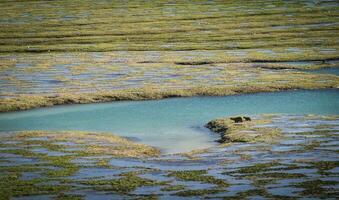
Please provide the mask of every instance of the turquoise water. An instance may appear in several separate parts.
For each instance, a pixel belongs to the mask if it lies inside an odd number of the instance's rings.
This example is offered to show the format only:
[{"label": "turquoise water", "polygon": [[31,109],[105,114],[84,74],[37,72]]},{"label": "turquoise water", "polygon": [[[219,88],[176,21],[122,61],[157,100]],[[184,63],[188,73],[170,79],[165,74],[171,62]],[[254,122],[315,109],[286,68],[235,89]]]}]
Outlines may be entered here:
[{"label": "turquoise water", "polygon": [[96,131],[113,133],[119,135],[129,137],[138,141],[160,148],[165,153],[172,153],[183,152],[198,148],[209,147],[216,144],[213,142],[218,136],[210,132],[203,127],[203,125],[214,118],[232,115],[253,115],[265,113],[308,114],[339,114],[339,90],[323,90],[307,91],[301,90],[299,91],[291,91],[271,93],[266,93],[239,95],[222,97],[202,97],[176,98],[153,101],[134,101],[81,105],[76,105],[58,106],[21,112],[4,113],[0,115],[0,131],[37,130],[77,130]]}]

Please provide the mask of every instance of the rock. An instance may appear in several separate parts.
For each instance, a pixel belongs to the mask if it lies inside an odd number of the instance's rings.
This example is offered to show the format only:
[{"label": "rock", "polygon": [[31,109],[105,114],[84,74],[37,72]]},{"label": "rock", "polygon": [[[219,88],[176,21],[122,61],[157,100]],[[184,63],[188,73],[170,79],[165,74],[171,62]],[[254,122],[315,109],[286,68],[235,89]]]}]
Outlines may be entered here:
[{"label": "rock", "polygon": [[244,117],[246,116],[242,117],[246,120],[244,121],[251,121],[251,118],[249,117]]},{"label": "rock", "polygon": [[243,116],[239,116],[237,117],[233,117],[229,118],[233,121],[235,122],[233,123],[240,123],[246,121],[251,121],[251,118],[249,117],[244,116],[242,117]]},{"label": "rock", "polygon": [[230,119],[236,123],[240,123],[243,122],[243,118],[239,116],[240,117],[231,117]]},{"label": "rock", "polygon": [[213,120],[209,122],[204,126],[207,128],[213,131],[213,132],[220,133],[224,133],[226,132],[228,128],[227,126],[223,126],[222,124],[223,123],[217,120]]},{"label": "rock", "polygon": [[220,138],[216,141],[220,143],[243,142],[266,142],[268,143],[276,140],[282,137],[281,130],[277,128],[273,127],[256,127],[256,125],[269,123],[272,121],[269,119],[255,119],[252,121],[251,117],[241,116],[234,116],[236,117],[231,117],[215,119],[207,123],[205,126],[214,132],[220,134]]}]

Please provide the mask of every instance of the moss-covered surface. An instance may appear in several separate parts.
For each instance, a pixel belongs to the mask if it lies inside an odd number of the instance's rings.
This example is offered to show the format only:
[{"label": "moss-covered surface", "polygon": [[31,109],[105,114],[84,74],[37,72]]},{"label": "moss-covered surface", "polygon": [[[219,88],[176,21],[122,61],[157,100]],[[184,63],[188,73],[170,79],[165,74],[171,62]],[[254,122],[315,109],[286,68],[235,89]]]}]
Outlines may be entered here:
[{"label": "moss-covered surface", "polygon": [[[182,154],[170,155],[159,155],[158,151],[150,147],[134,143],[116,136],[100,133],[89,133],[74,131],[27,131],[15,133],[2,134],[0,142],[0,199],[9,199],[17,197],[30,198],[73,199],[100,198],[148,199],[180,197],[237,199],[252,198],[285,199],[297,199],[303,197],[334,198],[338,195],[335,189],[337,183],[338,169],[337,148],[335,144],[338,140],[337,132],[338,127],[333,125],[339,121],[337,116],[296,116],[264,115],[262,116],[251,116],[251,121],[244,122],[259,127],[263,125],[279,129],[284,136],[272,143],[268,143],[264,140],[251,143],[229,143],[211,148]],[[297,134],[305,132],[305,125],[308,130],[308,134]],[[313,148],[304,148],[312,144]],[[293,132],[288,131],[292,126]]]}]

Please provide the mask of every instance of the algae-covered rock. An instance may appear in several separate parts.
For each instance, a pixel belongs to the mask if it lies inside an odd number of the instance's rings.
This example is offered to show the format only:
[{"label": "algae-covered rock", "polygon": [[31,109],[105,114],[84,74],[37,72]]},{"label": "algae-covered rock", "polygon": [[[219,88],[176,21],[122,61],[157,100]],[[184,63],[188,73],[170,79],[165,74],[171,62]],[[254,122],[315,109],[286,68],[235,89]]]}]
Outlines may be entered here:
[{"label": "algae-covered rock", "polygon": [[239,116],[235,117],[217,119],[213,120],[207,123],[205,126],[212,131],[220,134],[221,138],[217,141],[221,143],[230,142],[272,142],[281,136],[280,130],[276,128],[266,127],[258,127],[257,125],[268,123],[271,120],[267,119],[257,119],[253,120],[249,117],[245,116]]}]

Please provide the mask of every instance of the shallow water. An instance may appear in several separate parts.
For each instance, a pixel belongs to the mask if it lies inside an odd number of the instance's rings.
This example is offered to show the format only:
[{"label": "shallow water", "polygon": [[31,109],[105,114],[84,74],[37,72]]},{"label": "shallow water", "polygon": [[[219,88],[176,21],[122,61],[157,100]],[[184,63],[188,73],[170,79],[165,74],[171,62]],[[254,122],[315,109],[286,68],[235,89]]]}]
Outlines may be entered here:
[{"label": "shallow water", "polygon": [[291,91],[272,93],[265,93],[241,95],[221,97],[204,97],[176,98],[153,101],[134,101],[81,105],[54,106],[56,107],[37,109],[28,111],[7,113],[0,114],[0,131],[35,130],[78,130],[111,132],[118,135],[139,138],[140,142],[160,148],[165,153],[174,153],[183,152],[199,148],[209,147],[214,145],[214,140],[218,138],[216,134],[210,132],[202,126],[214,118],[232,115],[238,115],[242,114],[251,115],[266,113],[309,114],[339,114],[339,90],[326,90],[302,91]]},{"label": "shallow water", "polygon": [[329,68],[324,68],[313,70],[304,70],[302,71],[308,72],[320,74],[333,74],[338,76],[339,74],[339,67],[331,67]]}]

